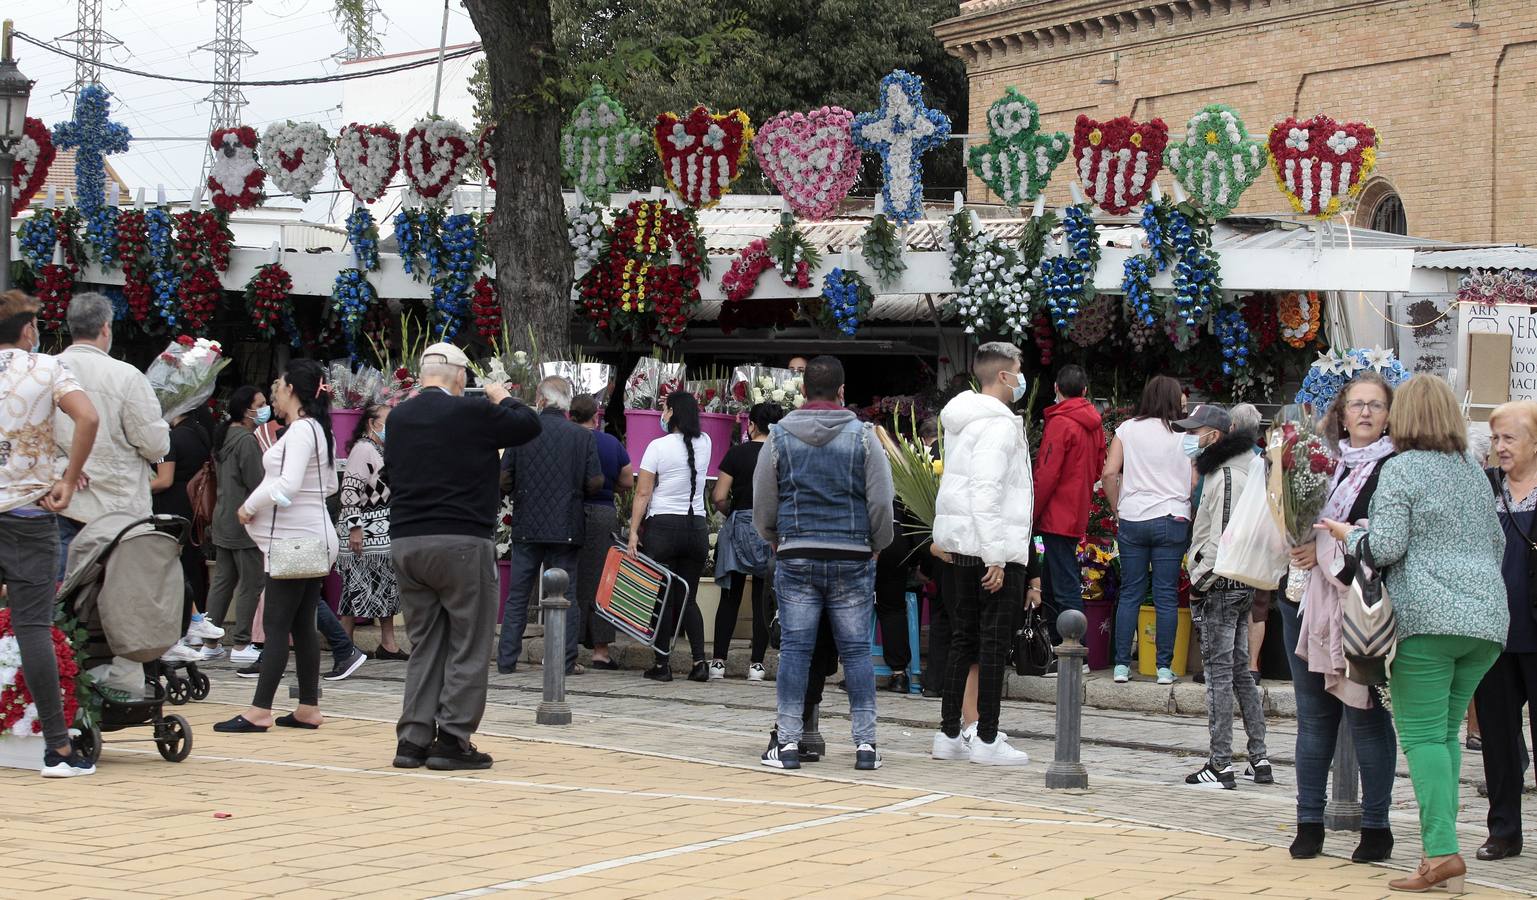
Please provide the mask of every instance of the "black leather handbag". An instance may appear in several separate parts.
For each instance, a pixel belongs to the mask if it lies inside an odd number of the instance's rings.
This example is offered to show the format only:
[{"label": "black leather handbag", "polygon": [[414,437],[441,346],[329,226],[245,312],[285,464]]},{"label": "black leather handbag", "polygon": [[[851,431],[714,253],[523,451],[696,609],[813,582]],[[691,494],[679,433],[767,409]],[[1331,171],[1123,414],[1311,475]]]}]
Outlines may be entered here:
[{"label": "black leather handbag", "polygon": [[1011,663],[1019,676],[1041,676],[1047,673],[1055,657],[1044,616],[1039,605],[1026,611],[1024,621],[1014,634],[1010,649]]}]

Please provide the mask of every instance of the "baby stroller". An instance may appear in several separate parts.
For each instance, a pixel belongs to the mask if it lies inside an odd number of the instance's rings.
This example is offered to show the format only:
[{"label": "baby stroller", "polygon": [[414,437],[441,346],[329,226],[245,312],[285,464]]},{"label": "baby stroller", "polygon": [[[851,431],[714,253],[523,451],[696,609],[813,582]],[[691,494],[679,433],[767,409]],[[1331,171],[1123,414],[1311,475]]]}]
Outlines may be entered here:
[{"label": "baby stroller", "polygon": [[178,557],[191,529],[186,518],[158,515],[141,518],[130,513],[110,513],[86,525],[71,544],[65,580],[58,595],[67,616],[75,618],[87,632],[86,670],[108,663],[116,656],[144,664],[146,697],[130,700],[115,699],[93,683],[92,688],[102,708],[97,723],[76,738],[80,753],[95,762],[102,749],[101,733],[136,727],[148,727],[159,752],[167,761],[180,762],[189,756],[193,742],[190,724],[180,715],[164,715],[163,705],[207,697],[208,677],[198,671],[195,663],[185,664],[185,678],[159,657],[179,639],[185,587]]}]

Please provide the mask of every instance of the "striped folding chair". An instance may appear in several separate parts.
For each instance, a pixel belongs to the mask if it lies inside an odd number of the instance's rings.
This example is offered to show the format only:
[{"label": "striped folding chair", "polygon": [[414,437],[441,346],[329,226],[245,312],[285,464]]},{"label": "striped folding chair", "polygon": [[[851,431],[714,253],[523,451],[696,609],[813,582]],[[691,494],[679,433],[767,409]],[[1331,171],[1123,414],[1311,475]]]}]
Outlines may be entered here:
[{"label": "striped folding chair", "polygon": [[[620,546],[609,549],[595,599],[596,612],[622,632],[660,652],[668,653],[681,627],[683,606],[687,601],[688,586],[682,578],[643,554],[629,554]],[[678,609],[670,635],[664,632],[665,613],[670,604]]]}]

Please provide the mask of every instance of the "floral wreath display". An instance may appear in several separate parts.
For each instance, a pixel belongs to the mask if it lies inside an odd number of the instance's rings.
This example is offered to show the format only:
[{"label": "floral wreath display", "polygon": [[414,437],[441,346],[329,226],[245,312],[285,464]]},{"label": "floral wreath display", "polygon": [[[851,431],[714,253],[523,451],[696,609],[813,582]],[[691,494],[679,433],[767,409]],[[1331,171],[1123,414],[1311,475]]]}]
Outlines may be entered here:
[{"label": "floral wreath display", "polygon": [[839,106],[824,106],[809,113],[780,112],[760,125],[752,142],[752,147],[761,168],[796,214],[812,220],[822,220],[833,214],[854,185],[860,173],[861,154],[851,135],[855,114]]},{"label": "floral wreath display", "polygon": [[1340,123],[1328,116],[1321,114],[1307,120],[1288,118],[1275,124],[1270,131],[1268,143],[1270,164],[1280,189],[1297,213],[1327,219],[1339,213],[1346,200],[1357,198],[1375,165],[1379,143],[1375,128],[1360,122]]},{"label": "floral wreath display", "polygon": [[1033,327],[1033,336],[1039,355],[1041,366],[1048,367],[1052,364],[1055,347],[1055,332],[1049,319],[1044,313],[1037,313]]},{"label": "floral wreath display", "polygon": [[497,132],[497,126],[493,123],[485,126],[480,133],[476,141],[477,158],[486,179],[486,183],[492,190],[496,190],[498,185],[495,173],[495,136]]},{"label": "floral wreath display", "polygon": [[94,257],[98,265],[105,270],[117,266],[117,231],[121,213],[117,207],[103,206],[94,211],[85,221],[84,240],[95,252]]},{"label": "floral wreath display", "polygon": [[64,330],[74,285],[74,272],[70,266],[49,263],[36,272],[34,291],[39,303],[38,322],[44,332],[60,332]]},{"label": "floral wreath display", "polygon": [[1320,330],[1322,301],[1317,292],[1289,292],[1282,295],[1278,301],[1276,315],[1281,327],[1281,337],[1289,346],[1300,349],[1307,347],[1317,336]]},{"label": "floral wreath display", "polygon": [[1260,354],[1266,354],[1281,340],[1280,327],[1277,317],[1277,304],[1275,296],[1269,293],[1259,293],[1240,298],[1239,304],[1246,321],[1254,350]]},{"label": "floral wreath display", "polygon": [[267,174],[278,189],[307,203],[325,172],[327,159],[331,150],[331,141],[322,125],[311,122],[298,123],[287,121],[270,124],[261,137],[261,151],[265,158],[264,167]]},{"label": "floral wreath display", "polygon": [[370,204],[381,198],[400,167],[401,136],[387,124],[366,125],[352,122],[339,132],[334,151],[337,174],[341,181],[358,199]]},{"label": "floral wreath display", "polygon": [[1293,402],[1309,405],[1316,412],[1326,409],[1339,393],[1359,374],[1368,370],[1376,372],[1392,387],[1396,388],[1411,377],[1391,350],[1374,347],[1372,349],[1354,348],[1341,352],[1332,349],[1320,355],[1310,368]]},{"label": "floral wreath display", "polygon": [[1081,114],[1076,120],[1072,150],[1079,180],[1091,200],[1102,209],[1116,215],[1125,215],[1145,200],[1162,168],[1164,151],[1168,141],[1168,127],[1161,118],[1140,124],[1126,115],[1102,122]]},{"label": "floral wreath display", "polygon": [[1111,294],[1096,294],[1093,298],[1082,305],[1078,315],[1070,324],[1065,334],[1072,342],[1080,347],[1092,347],[1109,337],[1115,317],[1115,300]]},{"label": "floral wreath display", "polygon": [[175,221],[167,208],[156,207],[145,211],[146,247],[146,271],[152,293],[151,301],[154,308],[163,320],[173,325],[176,318],[176,296],[180,281],[179,271],[173,263],[173,250],[175,246]]},{"label": "floral wreath display", "polygon": [[21,256],[35,272],[52,262],[60,233],[61,213],[57,210],[43,209],[21,222],[17,229],[17,241]]},{"label": "floral wreath display", "polygon": [[439,237],[442,215],[437,211],[418,207],[403,209],[395,215],[393,229],[398,247],[398,254],[405,272],[419,282],[428,276],[427,259]]},{"label": "floral wreath display", "polygon": [[456,213],[443,218],[436,242],[431,243],[428,255],[430,277],[432,281],[433,330],[441,340],[450,341],[456,336],[470,308],[470,296],[479,260],[476,224],[472,215],[465,213]]},{"label": "floral wreath display", "polygon": [[1064,209],[1062,219],[1067,255],[1044,258],[1040,263],[1042,289],[1050,321],[1060,331],[1066,329],[1095,295],[1093,277],[1101,253],[1097,227],[1088,205],[1074,205]]},{"label": "floral wreath display", "polygon": [[607,240],[607,233],[602,216],[603,207],[591,202],[584,201],[568,211],[568,239],[571,245],[576,263],[584,271],[592,266],[604,252],[604,246]]},{"label": "floral wreath display", "polygon": [[1530,272],[1512,269],[1476,269],[1460,279],[1457,297],[1458,303],[1483,305],[1504,304],[1529,305],[1537,304],[1537,276]]},{"label": "floral wreath display", "polygon": [[252,323],[264,337],[271,337],[292,313],[290,296],[292,289],[292,277],[280,263],[274,262],[258,268],[245,287],[244,298]]},{"label": "floral wreath display", "polygon": [[817,248],[796,228],[793,216],[787,212],[781,214],[780,223],[767,239],[767,249],[777,268],[781,279],[787,286],[798,289],[805,289],[811,287],[811,273],[821,264],[821,255]]},{"label": "floral wreath display", "polygon": [[255,207],[263,198],[262,189],[266,176],[258,156],[259,139],[254,127],[242,126],[218,129],[211,134],[209,142],[213,149],[212,162],[206,183],[214,207],[226,212]]},{"label": "floral wreath display", "polygon": [[896,282],[907,268],[903,255],[903,243],[897,230],[883,213],[877,212],[861,236],[860,245],[863,258],[875,273],[878,282],[884,286]]},{"label": "floral wreath display", "polygon": [[148,257],[148,235],[146,211],[139,209],[122,210],[117,223],[117,254],[124,276],[123,295],[131,317],[137,323],[144,323],[149,313],[154,290],[150,285],[150,272],[153,266]]},{"label": "floral wreath display", "polygon": [[818,320],[825,327],[835,328],[844,335],[852,337],[856,335],[860,325],[869,315],[874,305],[874,291],[859,273],[835,266],[824,278]]},{"label": "floral wreath display", "polygon": [[413,191],[425,206],[442,208],[450,200],[456,187],[462,182],[475,161],[470,151],[471,135],[458,123],[449,119],[431,117],[417,121],[404,137],[402,167]]},{"label": "floral wreath display", "polygon": [[[42,725],[32,693],[26,684],[21,662],[20,645],[11,621],[11,609],[0,609],[0,735],[27,737],[42,734]],[[74,726],[83,711],[79,699],[78,691],[81,668],[69,636],[57,626],[52,626],[51,637],[58,671],[64,720],[67,727]]]},{"label": "floral wreath display", "polygon": [[1012,337],[1026,336],[1033,327],[1032,293],[1035,283],[1030,273],[1032,268],[1019,249],[991,235],[978,226],[969,210],[963,210],[951,218],[951,239],[957,249],[952,258],[952,277],[958,288],[952,300],[952,309],[962,320],[967,334],[990,334],[996,331]]},{"label": "floral wreath display", "polygon": [[564,171],[584,198],[597,203],[607,203],[612,192],[617,190],[637,162],[644,133],[643,129],[632,125],[622,104],[608,94],[600,82],[594,81],[589,88],[588,96],[575,107],[561,134],[561,152]]},{"label": "floral wreath display", "polygon": [[217,273],[228,270],[232,237],[222,216],[207,210],[190,210],[175,215],[176,234],[173,261],[180,278],[174,291],[180,309],[161,306],[161,314],[170,329],[188,332],[201,332],[208,324],[223,293],[223,288]]},{"label": "floral wreath display", "polygon": [[368,271],[378,271],[380,267],[378,248],[379,234],[377,224],[367,206],[358,205],[349,214],[345,224],[348,238],[353,248],[356,267]]},{"label": "floral wreath display", "polygon": [[26,116],[23,135],[11,152],[14,158],[12,175],[13,209],[20,210],[26,209],[45,181],[49,170],[57,154],[48,128],[41,120]]},{"label": "floral wreath display", "polygon": [[[689,315],[700,303],[699,284],[708,276],[709,262],[692,216],[671,207],[665,200],[636,200],[619,214],[612,226],[607,247],[594,266],[573,285],[572,295],[590,322],[594,335],[624,343],[651,342],[671,346],[685,330]],[[677,254],[680,262],[670,262],[673,253]]]},{"label": "floral wreath display", "polygon": [[339,271],[334,283],[331,298],[331,308],[335,321],[341,330],[351,357],[357,358],[357,339],[360,335],[365,316],[378,300],[377,292],[367,279],[366,273],[356,268],[347,268]]},{"label": "floral wreath display", "polygon": [[970,169],[1006,206],[1019,207],[1032,202],[1043,192],[1054,170],[1067,157],[1070,147],[1068,136],[1063,132],[1040,133],[1038,105],[1010,86],[1001,98],[991,105],[988,112],[988,141],[968,149],[968,164]]},{"label": "floral wreath display", "polygon": [[53,143],[58,150],[75,149],[75,195],[77,207],[83,215],[89,215],[105,204],[105,155],[127,152],[132,135],[125,126],[109,120],[109,92],[99,84],[88,84],[81,87],[76,97],[73,119],[55,124],[52,135]]},{"label": "floral wreath display", "polygon": [[881,156],[883,179],[881,190],[885,213],[895,223],[904,226],[922,218],[923,178],[922,155],[947,141],[951,131],[951,120],[943,112],[927,107],[923,100],[923,85],[921,77],[896,69],[881,80],[879,91],[880,102],[877,110],[857,115],[852,127],[854,143],[862,149],[874,151]]},{"label": "floral wreath display", "polygon": [[1186,203],[1168,208],[1166,224],[1168,245],[1173,254],[1173,280],[1174,292],[1172,311],[1175,325],[1193,329],[1204,323],[1216,311],[1220,298],[1220,267],[1217,253],[1211,248],[1212,230],[1209,224],[1200,222],[1194,209]]},{"label": "floral wreath display", "polygon": [[754,129],[747,114],[738,108],[723,114],[714,114],[700,104],[683,117],[671,112],[659,114],[654,122],[653,139],[667,186],[687,206],[697,209],[713,207],[740,176],[754,135]]},{"label": "floral wreath display", "polygon": [[1215,219],[1223,218],[1236,207],[1242,195],[1254,182],[1264,166],[1265,142],[1252,139],[1235,109],[1222,104],[1210,104],[1188,120],[1184,141],[1171,144],[1165,152],[1165,163],[1190,196],[1207,215]]},{"label": "floral wreath display", "polygon": [[496,297],[495,280],[486,275],[480,275],[473,286],[470,313],[474,320],[476,332],[482,341],[489,345],[495,345],[503,333],[503,325],[502,310]]},{"label": "floral wreath display", "polygon": [[1213,331],[1218,341],[1222,358],[1221,367],[1223,375],[1230,376],[1247,369],[1251,342],[1251,336],[1243,311],[1237,307],[1229,306],[1218,310],[1213,321]]}]

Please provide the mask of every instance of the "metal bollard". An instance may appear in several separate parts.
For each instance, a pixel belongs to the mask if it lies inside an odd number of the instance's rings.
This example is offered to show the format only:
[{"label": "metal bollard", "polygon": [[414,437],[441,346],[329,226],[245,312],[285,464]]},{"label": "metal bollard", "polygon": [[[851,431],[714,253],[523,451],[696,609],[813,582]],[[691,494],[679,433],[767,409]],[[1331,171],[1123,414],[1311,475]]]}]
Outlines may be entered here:
[{"label": "metal bollard", "polygon": [[802,738],[799,745],[802,751],[826,755],[826,742],[819,729],[819,704],[805,708],[803,715],[803,729]]},{"label": "metal bollard", "polygon": [[544,614],[543,697],[536,710],[536,723],[543,725],[569,725],[572,721],[571,709],[565,698],[566,659],[567,649],[566,617],[571,604],[566,595],[570,584],[569,574],[561,568],[548,568],[543,575],[540,607]]},{"label": "metal bollard", "polygon": [[1087,771],[1080,758],[1082,708],[1083,698],[1083,664],[1087,656],[1087,649],[1081,641],[1087,630],[1087,620],[1084,614],[1068,608],[1060,614],[1057,621],[1058,632],[1064,640],[1055,649],[1058,670],[1057,687],[1055,758],[1045,774],[1045,786],[1049,789],[1086,789],[1088,785]]},{"label": "metal bollard", "polygon": [[1342,718],[1338,734],[1335,753],[1332,764],[1333,772],[1333,789],[1325,810],[1325,825],[1327,829],[1337,831],[1361,831],[1363,814],[1359,791],[1360,783],[1359,761],[1347,720]]}]

